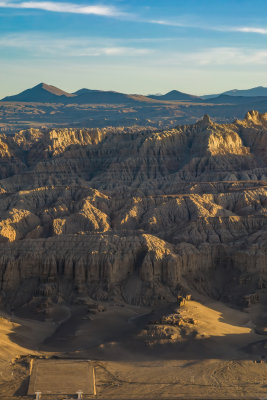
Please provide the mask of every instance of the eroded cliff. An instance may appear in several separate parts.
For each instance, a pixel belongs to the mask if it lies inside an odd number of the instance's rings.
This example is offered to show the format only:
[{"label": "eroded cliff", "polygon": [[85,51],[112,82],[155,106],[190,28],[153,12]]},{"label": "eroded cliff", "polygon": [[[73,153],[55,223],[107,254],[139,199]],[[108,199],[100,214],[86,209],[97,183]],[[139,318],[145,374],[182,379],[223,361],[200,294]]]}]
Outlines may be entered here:
[{"label": "eroded cliff", "polygon": [[11,308],[47,296],[58,302],[75,301],[84,296],[106,299],[123,298],[126,302],[148,304],[165,299],[171,300],[179,293],[194,289],[212,296],[241,305],[253,300],[266,302],[267,268],[267,234],[266,227],[267,205],[267,115],[252,111],[247,114],[244,120],[225,125],[216,124],[207,116],[195,124],[162,131],[133,128],[30,130],[22,131],[12,136],[0,135],[0,283],[2,304]]}]

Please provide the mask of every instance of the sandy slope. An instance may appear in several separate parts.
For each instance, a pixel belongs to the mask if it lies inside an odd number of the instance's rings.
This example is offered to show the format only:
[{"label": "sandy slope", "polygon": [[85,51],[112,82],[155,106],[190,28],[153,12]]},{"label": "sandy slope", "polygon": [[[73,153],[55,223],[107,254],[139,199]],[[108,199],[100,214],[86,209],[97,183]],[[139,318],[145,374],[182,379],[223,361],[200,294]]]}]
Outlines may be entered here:
[{"label": "sandy slope", "polygon": [[196,301],[190,301],[186,303],[186,305],[181,308],[181,315],[189,315],[198,321],[198,331],[210,337],[213,336],[217,336],[234,335],[250,333],[253,323],[251,320],[251,316],[247,313],[228,307],[222,303],[213,301],[206,301],[203,305]]},{"label": "sandy slope", "polygon": [[[97,369],[98,391],[101,396],[107,398],[136,398],[140,397],[155,398],[191,398],[264,398],[267,392],[267,363],[255,363],[259,358],[260,354],[249,354],[243,349],[249,344],[265,339],[254,333],[254,316],[252,312],[243,312],[232,309],[223,304],[205,299],[205,305],[195,301],[188,302],[180,311],[181,316],[185,319],[189,317],[195,320],[194,328],[197,332],[197,336],[191,340],[183,339],[181,343],[175,342],[166,346],[162,345],[154,345],[146,351],[135,353],[135,359],[120,361],[110,361],[100,362]],[[113,349],[113,355],[118,349]],[[164,326],[160,327],[164,330]],[[132,356],[128,354],[128,358]]]},{"label": "sandy slope", "polygon": [[[40,322],[27,319],[0,320],[0,356],[1,360],[0,383],[0,395],[24,394],[27,388],[27,377],[29,373],[29,364],[14,360],[17,356],[30,354],[51,356],[57,350],[57,355],[70,358],[86,358],[95,359],[98,396],[104,398],[133,398],[178,397],[233,398],[246,398],[263,397],[267,390],[267,363],[257,363],[253,361],[260,358],[260,352],[246,352],[247,346],[265,338],[254,333],[254,312],[243,312],[232,309],[218,302],[202,299],[202,303],[195,301],[188,302],[178,311],[184,320],[189,317],[195,320],[194,329],[198,332],[194,338],[187,336],[172,343],[147,346],[146,338],[139,334],[148,327],[149,316],[145,314],[152,310],[135,307],[106,305],[106,310],[87,319],[82,308],[72,310],[71,320],[63,322],[64,329],[55,330],[56,324],[52,322]],[[162,315],[168,316],[168,307],[161,310]],[[169,326],[158,325],[163,330]]]},{"label": "sandy slope", "polygon": [[11,361],[17,356],[31,354],[38,354],[38,347],[45,337],[52,333],[56,326],[52,323],[29,320],[13,317],[8,318],[2,317],[0,319],[0,357],[2,361]]},{"label": "sandy slope", "polygon": [[[27,355],[40,356],[38,349],[39,344],[43,341],[45,337],[50,335],[55,328],[55,324],[48,322],[41,322],[13,317],[3,316],[0,319],[0,400],[16,393],[25,393],[27,385],[27,378],[29,374],[29,357],[27,360]],[[24,362],[24,357],[26,357]]]}]

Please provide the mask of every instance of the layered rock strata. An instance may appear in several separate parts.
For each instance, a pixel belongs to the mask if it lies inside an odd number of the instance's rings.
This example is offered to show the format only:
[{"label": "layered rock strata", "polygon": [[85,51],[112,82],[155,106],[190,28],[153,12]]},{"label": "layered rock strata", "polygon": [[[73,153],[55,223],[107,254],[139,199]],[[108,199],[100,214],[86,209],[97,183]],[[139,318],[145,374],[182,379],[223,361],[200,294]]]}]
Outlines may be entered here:
[{"label": "layered rock strata", "polygon": [[247,298],[255,292],[260,302],[266,302],[267,268],[267,149],[267,115],[252,111],[247,114],[244,120],[224,125],[214,124],[207,115],[194,125],[179,126],[165,131],[147,130],[143,128],[121,129],[30,129],[11,136],[0,134],[0,279],[1,301],[4,306],[14,307],[30,302],[38,296],[50,296],[56,301],[70,302],[83,295],[101,299],[121,299],[134,304],[148,304],[164,300],[172,300],[183,290],[196,290],[214,297],[244,306]]}]

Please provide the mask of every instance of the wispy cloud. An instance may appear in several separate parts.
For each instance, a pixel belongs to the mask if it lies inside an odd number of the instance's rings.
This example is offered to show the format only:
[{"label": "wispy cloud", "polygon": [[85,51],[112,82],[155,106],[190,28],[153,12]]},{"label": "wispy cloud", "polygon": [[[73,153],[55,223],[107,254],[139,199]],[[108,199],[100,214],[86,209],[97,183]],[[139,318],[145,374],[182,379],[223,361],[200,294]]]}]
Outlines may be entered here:
[{"label": "wispy cloud", "polygon": [[267,50],[264,48],[232,47],[228,46],[214,47],[205,47],[189,51],[185,50],[178,51],[168,46],[164,46],[160,48],[150,47],[148,43],[150,39],[148,38],[129,39],[93,38],[80,37],[76,38],[66,37],[56,38],[51,35],[41,35],[36,33],[34,34],[13,34],[5,35],[0,38],[0,51],[4,54],[5,49],[13,49],[14,53],[19,55],[21,51],[25,54],[29,54],[33,58],[47,57],[53,59],[63,58],[92,57],[143,57],[149,63],[155,65],[185,67],[192,68],[210,66],[214,67],[219,66],[233,67],[236,66],[267,66]]},{"label": "wispy cloud", "polygon": [[247,33],[252,33],[264,35],[267,35],[267,28],[248,27],[235,27],[237,28],[232,28],[232,31]]},{"label": "wispy cloud", "polygon": [[189,27],[193,27],[196,25],[190,24],[179,22],[164,20],[157,20],[151,19],[153,20],[147,20],[143,22],[145,22],[153,24],[169,26],[178,27],[186,27],[191,28]]},{"label": "wispy cloud", "polygon": [[84,46],[86,47],[77,48],[73,48],[68,52],[68,56],[75,57],[104,56],[143,56],[152,53],[153,51],[149,49],[142,49],[131,47],[95,47],[88,47]]},{"label": "wispy cloud", "polygon": [[217,47],[215,48],[208,48],[192,52],[179,52],[173,53],[171,57],[166,59],[161,63],[165,63],[171,66],[187,66],[192,68],[204,66],[203,67],[213,66],[211,67],[222,66],[230,67],[239,66],[249,66],[253,65],[253,67],[260,66],[267,66],[267,50],[261,49],[254,50],[254,49],[230,47]]},{"label": "wispy cloud", "polygon": [[257,27],[235,26],[215,26],[211,24],[207,24],[191,23],[175,21],[167,20],[147,20],[146,22],[148,23],[166,26],[182,28],[191,28],[204,30],[211,31],[223,32],[228,33],[226,32],[232,33],[230,32],[249,33],[256,34],[267,35],[267,28]]},{"label": "wispy cloud", "polygon": [[91,5],[78,4],[73,2],[43,1],[32,1],[0,0],[0,8],[32,10],[40,10],[59,13],[66,13],[103,16],[108,17],[123,17],[123,18],[133,22],[138,22],[173,27],[181,28],[196,29],[229,33],[234,32],[241,33],[254,34],[267,35],[267,28],[262,27],[240,26],[226,26],[214,25],[211,23],[205,23],[198,21],[192,21],[192,19],[183,20],[183,17],[176,20],[172,19],[146,19],[141,16],[124,12],[116,7],[99,4]]},{"label": "wispy cloud", "polygon": [[97,5],[93,5],[87,6],[79,4],[71,3],[67,2],[65,3],[49,1],[36,1],[14,2],[6,0],[8,1],[0,1],[0,7],[3,8],[26,9],[36,9],[45,11],[65,13],[92,15],[106,16],[113,17],[127,15],[115,7],[111,6]]},{"label": "wispy cloud", "polygon": [[45,56],[68,57],[84,57],[111,56],[115,57],[121,56],[125,56],[129,57],[134,56],[142,56],[153,53],[152,49],[141,47],[133,47],[130,40],[131,45],[129,47],[127,41],[106,39],[95,39],[79,38],[75,39],[71,38],[63,38],[55,39],[49,35],[43,36],[23,34],[18,35],[5,35],[0,38],[0,49],[10,48],[10,49],[27,51],[35,57]]}]

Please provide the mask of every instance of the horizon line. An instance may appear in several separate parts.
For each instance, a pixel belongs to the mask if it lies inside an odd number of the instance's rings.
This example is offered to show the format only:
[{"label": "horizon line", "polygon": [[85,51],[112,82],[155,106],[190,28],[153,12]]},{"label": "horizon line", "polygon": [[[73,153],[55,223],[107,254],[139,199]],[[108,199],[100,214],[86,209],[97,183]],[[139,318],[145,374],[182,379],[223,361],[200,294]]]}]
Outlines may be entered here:
[{"label": "horizon line", "polygon": [[257,86],[254,86],[250,88],[242,89],[237,88],[224,90],[223,92],[214,93],[217,91],[215,90],[210,93],[199,94],[197,95],[194,93],[190,93],[190,91],[181,91],[178,89],[169,89],[171,90],[166,89],[166,93],[159,93],[161,92],[143,94],[141,93],[132,93],[124,92],[112,89],[90,89],[85,87],[79,88],[76,90],[72,92],[61,88],[58,86],[53,85],[55,84],[49,84],[45,82],[40,82],[32,86],[27,88],[23,90],[18,93],[4,96],[1,100],[2,100],[7,97],[12,97],[22,93],[25,91],[33,89],[41,85],[46,85],[60,90],[68,94],[74,94],[78,91],[80,90],[84,90],[104,92],[110,92],[119,93],[127,95],[131,95],[152,96],[163,96],[172,92],[175,91],[185,94],[194,96],[198,97],[211,95],[218,96],[227,92],[232,91],[246,91],[254,89],[258,89],[260,88],[267,89],[267,85],[266,87],[261,85]]}]

